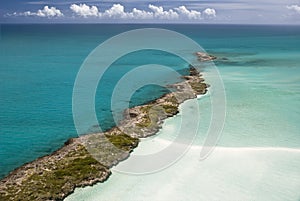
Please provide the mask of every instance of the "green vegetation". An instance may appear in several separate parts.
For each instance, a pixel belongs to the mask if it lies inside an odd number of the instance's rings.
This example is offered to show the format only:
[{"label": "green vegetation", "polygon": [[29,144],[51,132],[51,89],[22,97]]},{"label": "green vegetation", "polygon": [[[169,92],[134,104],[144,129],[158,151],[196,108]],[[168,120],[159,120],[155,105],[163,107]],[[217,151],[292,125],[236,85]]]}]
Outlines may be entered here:
[{"label": "green vegetation", "polygon": [[153,106],[154,105],[147,105],[140,108],[140,110],[144,113],[148,113]]},{"label": "green vegetation", "polygon": [[163,105],[163,107],[165,111],[167,114],[171,114],[174,115],[178,113],[178,106],[170,105]]},{"label": "green vegetation", "polygon": [[139,141],[139,139],[137,138],[133,138],[129,136],[124,133],[117,135],[109,135],[107,134],[105,135],[110,142],[115,146],[120,149],[124,150],[125,151],[129,151],[136,147]]},{"label": "green vegetation", "polygon": [[79,145],[77,149],[69,153],[66,157],[61,160],[53,161],[49,161],[49,164],[43,167],[36,167],[41,169],[38,171],[32,170],[32,174],[31,174],[24,178],[20,184],[14,184],[7,186],[6,193],[0,191],[0,200],[7,200],[5,201],[14,200],[30,201],[35,200],[41,201],[48,200],[61,200],[67,195],[74,190],[75,187],[80,186],[87,182],[96,178],[100,179],[108,173],[108,169],[102,165],[90,155],[82,145]]},{"label": "green vegetation", "polygon": [[[108,177],[110,173],[109,169],[97,160],[88,152],[84,146],[77,141],[73,142],[70,140],[63,149],[50,156],[47,156],[22,167],[18,171],[19,173],[6,182],[1,184],[0,189],[0,201],[29,201],[62,200],[75,189],[75,187],[90,185],[103,181]],[[114,130],[110,133],[105,135],[110,142],[118,148],[126,151],[130,151],[137,146],[139,139],[131,137],[119,131]],[[120,157],[117,153],[113,153],[101,139],[106,138],[102,135],[91,135],[88,140],[97,144],[97,153],[100,149],[103,153],[101,158],[109,163],[106,165],[111,165]],[[117,155],[111,156],[112,153]]]},{"label": "green vegetation", "polygon": [[191,82],[189,83],[191,87],[197,94],[201,94],[206,90],[207,86],[205,83],[199,82]]},{"label": "green vegetation", "polygon": [[169,102],[175,105],[178,105],[178,102],[175,96],[173,96],[166,98],[166,100],[164,101]]}]

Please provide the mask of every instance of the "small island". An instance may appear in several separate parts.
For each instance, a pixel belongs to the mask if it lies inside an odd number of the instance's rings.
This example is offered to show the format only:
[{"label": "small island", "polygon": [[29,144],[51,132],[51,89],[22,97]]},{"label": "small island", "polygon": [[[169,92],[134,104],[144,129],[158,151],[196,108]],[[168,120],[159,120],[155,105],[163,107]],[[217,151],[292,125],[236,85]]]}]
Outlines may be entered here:
[{"label": "small island", "polygon": [[[124,119],[115,127],[103,133],[96,133],[84,135],[77,138],[73,138],[68,140],[63,147],[51,154],[37,159],[18,168],[13,171],[6,177],[0,181],[0,200],[11,201],[15,200],[30,201],[34,200],[41,201],[50,200],[57,201],[62,200],[74,191],[76,187],[90,186],[96,183],[106,181],[111,174],[110,168],[128,157],[134,148],[138,146],[139,138],[144,138],[156,134],[161,127],[164,119],[171,117],[177,114],[179,105],[186,100],[196,98],[198,94],[206,94],[208,86],[197,69],[190,65],[189,68],[189,75],[182,77],[182,82],[166,86],[173,90],[159,98],[143,105],[130,108],[124,111]],[[215,57],[202,52],[196,52],[197,59],[202,62],[215,60]]]}]

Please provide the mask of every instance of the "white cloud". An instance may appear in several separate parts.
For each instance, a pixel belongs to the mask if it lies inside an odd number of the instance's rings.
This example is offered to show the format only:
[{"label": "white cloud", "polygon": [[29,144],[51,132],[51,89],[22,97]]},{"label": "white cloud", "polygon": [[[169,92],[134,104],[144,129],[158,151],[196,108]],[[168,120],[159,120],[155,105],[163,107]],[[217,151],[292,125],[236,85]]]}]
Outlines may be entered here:
[{"label": "white cloud", "polygon": [[201,12],[193,10],[189,10],[184,6],[179,6],[181,7],[175,8],[175,9],[181,17],[193,20],[201,19]]},{"label": "white cloud", "polygon": [[121,18],[119,19],[124,19],[129,18],[130,14],[125,12],[124,10],[124,6],[123,6],[120,4],[114,4],[111,8],[106,10],[102,15],[104,17],[116,19]]},{"label": "white cloud", "polygon": [[300,14],[300,6],[296,5],[289,5],[291,6],[287,6],[287,9],[295,11]]},{"label": "white cloud", "polygon": [[132,13],[132,18],[135,19],[153,19],[154,15],[152,12],[148,12],[143,10],[139,10],[135,8],[133,8]]},{"label": "white cloud", "polygon": [[203,14],[204,18],[208,19],[215,18],[216,17],[216,13],[215,9],[210,8],[206,8],[203,12]]},{"label": "white cloud", "polygon": [[42,17],[59,17],[63,16],[62,12],[58,9],[54,7],[50,7],[50,9],[48,6],[44,6],[43,10],[38,10],[38,12],[36,14],[37,16]]},{"label": "white cloud", "polygon": [[99,12],[99,9],[95,6],[89,6],[85,4],[81,4],[77,5],[73,3],[70,7],[70,8],[73,12],[79,16],[84,17],[94,16],[103,19],[153,19],[153,13],[142,10],[136,9],[138,8],[133,8],[131,12],[126,12],[124,6],[120,4],[114,4],[112,7],[108,9],[103,12]]},{"label": "white cloud", "polygon": [[76,4],[72,4],[70,7],[70,8],[73,12],[79,16],[83,17],[94,16],[96,17],[100,15],[100,14],[97,7],[95,6],[89,6],[85,4],[81,4],[77,5]]},{"label": "white cloud", "polygon": [[27,12],[18,13],[14,12],[13,14],[8,14],[8,16],[31,16],[46,17],[50,18],[55,17],[60,17],[64,16],[62,12],[58,9],[54,7],[44,6],[45,7],[41,10],[40,8],[37,12],[25,11]]},{"label": "white cloud", "polygon": [[163,10],[165,9],[161,6],[157,7],[159,6],[155,6],[151,4],[147,7],[149,7],[149,9],[153,11],[153,14],[155,18],[160,19],[166,19],[171,20],[178,19],[179,17],[178,13],[174,11],[171,9],[167,10],[169,11]]}]

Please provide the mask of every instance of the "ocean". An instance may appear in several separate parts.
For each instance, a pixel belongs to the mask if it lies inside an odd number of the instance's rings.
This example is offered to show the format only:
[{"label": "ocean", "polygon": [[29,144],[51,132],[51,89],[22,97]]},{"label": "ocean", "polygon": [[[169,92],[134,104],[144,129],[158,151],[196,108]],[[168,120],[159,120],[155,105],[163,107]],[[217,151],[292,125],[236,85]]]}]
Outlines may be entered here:
[{"label": "ocean", "polygon": [[[184,34],[197,42],[208,52],[222,59],[215,62],[224,83],[226,94],[226,118],[223,132],[214,151],[206,160],[199,161],[201,147],[205,139],[211,116],[210,94],[197,99],[201,114],[197,136],[190,150],[175,164],[157,173],[142,175],[131,175],[120,173],[117,167],[113,168],[113,174],[105,183],[76,190],[67,200],[210,200],[300,200],[300,194],[300,106],[300,26],[210,25],[100,25],[44,25],[1,25],[0,56],[0,75],[1,79],[0,96],[0,120],[1,124],[0,141],[0,174],[3,178],[8,172],[25,163],[52,152],[62,146],[68,138],[77,136],[72,117],[72,91],[76,75],[82,63],[89,53],[102,42],[115,35],[132,29],[153,27],[169,29]],[[114,126],[110,109],[109,96],[118,78],[135,67],[149,63],[157,63],[171,67],[178,72],[184,75],[188,66],[183,60],[165,52],[147,50],[127,55],[114,63],[111,73],[107,73],[107,82],[97,89],[96,108],[99,122],[104,130]],[[142,141],[133,153],[137,155],[152,153],[162,149],[176,137],[174,130],[178,128],[182,111],[186,111],[192,119],[194,111],[190,111],[191,100],[181,105],[179,115],[166,120],[158,135]],[[154,99],[167,92],[163,87],[148,86],[134,94],[131,104],[138,105]],[[159,73],[154,75],[166,80],[166,84],[178,81],[178,79]],[[210,69],[203,69],[204,77],[209,74]],[[183,128],[182,132],[189,132],[189,126]],[[130,159],[121,163],[130,163]]]}]

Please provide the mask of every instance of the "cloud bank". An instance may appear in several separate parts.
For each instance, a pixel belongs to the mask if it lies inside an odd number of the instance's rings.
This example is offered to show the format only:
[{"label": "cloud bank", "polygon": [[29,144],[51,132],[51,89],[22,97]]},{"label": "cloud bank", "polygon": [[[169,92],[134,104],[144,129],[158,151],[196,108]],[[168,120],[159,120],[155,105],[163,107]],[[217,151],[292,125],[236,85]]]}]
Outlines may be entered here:
[{"label": "cloud bank", "polygon": [[[158,6],[151,4],[148,5],[147,9],[141,10],[137,8],[133,8],[132,10],[126,11],[124,6],[120,4],[114,4],[109,8],[105,10],[101,11],[98,7],[94,5],[80,4],[71,4],[69,7],[73,16],[73,17],[92,18],[104,19],[133,20],[173,20],[178,21],[183,20],[194,21],[206,19],[212,19],[216,17],[216,13],[215,9],[211,8],[207,8],[201,13],[200,11],[189,9],[185,6],[181,6],[168,9],[166,9],[162,6]],[[65,15],[58,9],[54,7],[44,6],[44,8],[35,12],[28,11],[21,13],[13,13],[8,16],[33,16],[53,18],[54,17],[61,17]]]},{"label": "cloud bank", "polygon": [[216,17],[216,13],[215,9],[209,8],[205,9],[202,16],[200,11],[190,10],[183,6],[176,7],[172,9],[166,9],[161,6],[157,6],[150,4],[148,6],[149,11],[144,10],[140,10],[134,7],[130,12],[126,11],[123,5],[119,4],[115,4],[110,8],[102,12],[95,6],[89,6],[85,4],[73,4],[69,7],[75,15],[85,18],[89,16],[98,17],[102,19],[147,19],[170,20],[192,20],[211,19]]}]

